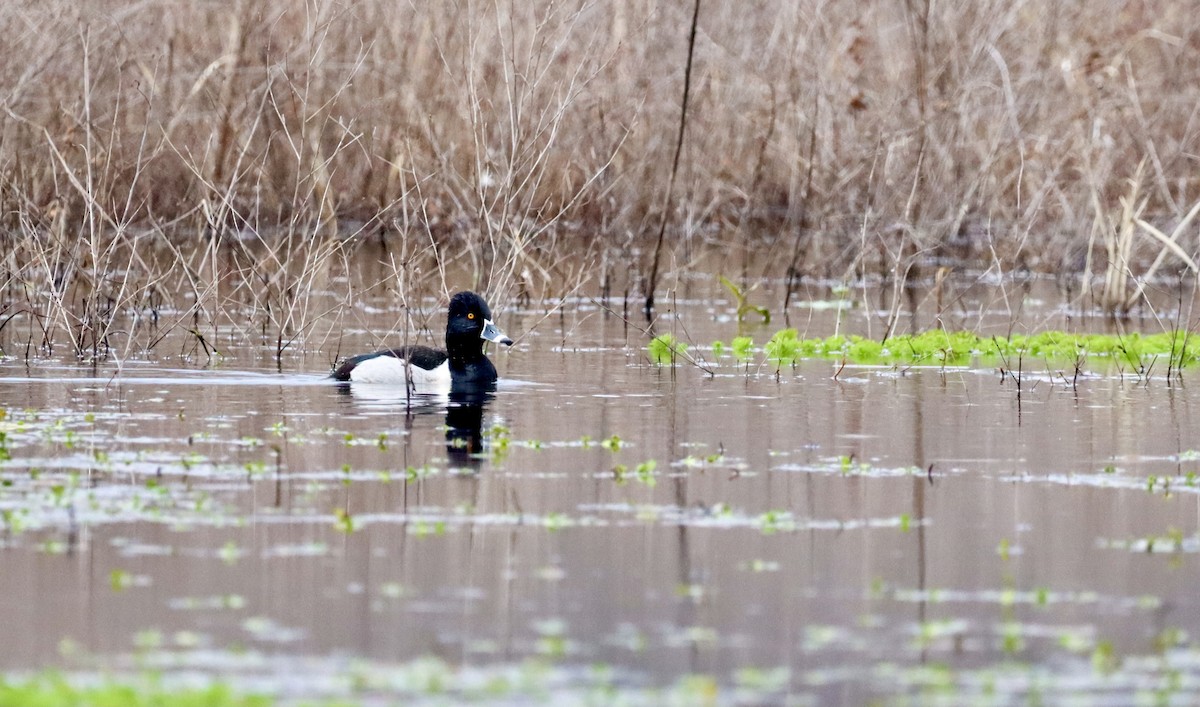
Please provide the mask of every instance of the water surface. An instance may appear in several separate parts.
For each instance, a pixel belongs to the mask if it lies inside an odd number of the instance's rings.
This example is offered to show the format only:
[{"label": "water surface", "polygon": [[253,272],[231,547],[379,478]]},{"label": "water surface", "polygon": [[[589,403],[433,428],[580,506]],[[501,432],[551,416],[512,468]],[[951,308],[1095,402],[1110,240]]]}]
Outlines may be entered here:
[{"label": "water surface", "polygon": [[[769,364],[657,367],[646,361],[644,333],[587,300],[575,300],[549,318],[541,305],[500,314],[509,334],[527,333],[513,350],[492,354],[504,379],[494,396],[474,406],[436,398],[410,401],[388,389],[337,386],[324,379],[326,352],[300,352],[280,370],[257,350],[228,348],[216,364],[167,356],[88,368],[59,360],[0,362],[5,441],[0,625],[8,627],[0,662],[8,671],[164,669],[167,674],[220,676],[291,697],[425,695],[436,672],[439,690],[503,699],[653,699],[663,689],[687,701],[751,702],[1014,701],[1082,696],[1119,705],[1139,697],[1192,702],[1200,689],[1197,535],[1200,459],[1194,372],[1175,383],[1099,369],[1073,383],[1052,367],[1029,362],[1021,388],[992,368],[865,368],[812,360],[776,372]],[[658,326],[692,342],[694,354],[739,332],[729,302],[679,299]],[[856,325],[854,316],[801,300],[790,317],[813,336]],[[1050,292],[1040,305],[1041,323],[1068,321]],[[339,345],[369,349],[374,341],[364,332]],[[776,327],[744,329],[761,345]]]}]

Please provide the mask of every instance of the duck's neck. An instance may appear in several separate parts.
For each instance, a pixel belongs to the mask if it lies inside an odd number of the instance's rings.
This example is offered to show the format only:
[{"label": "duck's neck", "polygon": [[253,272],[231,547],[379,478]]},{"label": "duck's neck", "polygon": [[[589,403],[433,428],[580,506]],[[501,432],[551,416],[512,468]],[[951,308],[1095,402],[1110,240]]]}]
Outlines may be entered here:
[{"label": "duck's neck", "polygon": [[453,336],[448,333],[446,339],[447,352],[451,366],[460,368],[476,362],[483,358],[483,341],[475,337],[465,337]]},{"label": "duck's neck", "polygon": [[477,386],[493,386],[497,378],[497,372],[493,364],[483,353],[483,341],[473,336],[465,340],[447,336],[447,348],[450,368],[454,385],[460,391],[466,389],[478,391]]}]

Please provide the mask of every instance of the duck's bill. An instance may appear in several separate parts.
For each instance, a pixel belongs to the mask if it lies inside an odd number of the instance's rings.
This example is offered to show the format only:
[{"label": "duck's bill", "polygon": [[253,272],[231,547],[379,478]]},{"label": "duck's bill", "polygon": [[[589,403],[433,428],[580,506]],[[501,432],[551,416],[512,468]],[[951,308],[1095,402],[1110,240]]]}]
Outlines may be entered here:
[{"label": "duck's bill", "polygon": [[506,335],[490,320],[485,320],[484,324],[484,328],[481,334],[481,338],[493,342],[510,346],[515,342]]}]

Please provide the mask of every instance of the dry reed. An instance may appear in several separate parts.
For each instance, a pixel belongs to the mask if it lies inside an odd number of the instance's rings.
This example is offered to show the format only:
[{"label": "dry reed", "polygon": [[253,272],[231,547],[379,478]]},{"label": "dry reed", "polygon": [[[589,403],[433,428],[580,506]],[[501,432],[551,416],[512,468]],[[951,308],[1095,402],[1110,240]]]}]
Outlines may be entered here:
[{"label": "dry reed", "polygon": [[1098,304],[1119,312],[1134,306],[1151,276],[1193,268],[1198,246],[1190,225],[1200,198],[1199,141],[1200,16],[1181,3],[1147,0],[1118,6],[1040,0],[848,5],[823,2],[705,4],[697,26],[687,122],[672,199],[667,200],[693,2],[402,3],[367,0],[21,1],[0,5],[0,167],[4,252],[0,318],[21,312],[34,345],[50,350],[63,341],[84,358],[129,351],[136,330],[187,326],[198,342],[218,341],[224,327],[271,342],[277,357],[330,312],[307,299],[354,250],[378,242],[391,253],[425,253],[444,284],[449,264],[496,298],[561,294],[592,278],[601,290],[636,288],[650,265],[659,224],[666,223],[664,264],[680,269],[704,248],[757,250],[777,275],[851,278],[877,273],[896,281],[933,275],[928,265],[1075,273],[1098,284]]}]

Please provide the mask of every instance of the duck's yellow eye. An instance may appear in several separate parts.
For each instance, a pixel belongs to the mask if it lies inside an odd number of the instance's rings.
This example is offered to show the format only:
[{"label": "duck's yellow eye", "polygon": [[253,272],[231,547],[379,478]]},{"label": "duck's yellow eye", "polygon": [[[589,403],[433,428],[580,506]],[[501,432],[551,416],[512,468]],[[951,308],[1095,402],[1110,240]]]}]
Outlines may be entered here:
[{"label": "duck's yellow eye", "polygon": [[475,319],[475,314],[473,313],[468,313],[467,316],[468,319],[471,320]]}]

